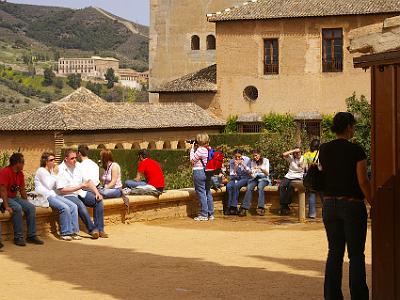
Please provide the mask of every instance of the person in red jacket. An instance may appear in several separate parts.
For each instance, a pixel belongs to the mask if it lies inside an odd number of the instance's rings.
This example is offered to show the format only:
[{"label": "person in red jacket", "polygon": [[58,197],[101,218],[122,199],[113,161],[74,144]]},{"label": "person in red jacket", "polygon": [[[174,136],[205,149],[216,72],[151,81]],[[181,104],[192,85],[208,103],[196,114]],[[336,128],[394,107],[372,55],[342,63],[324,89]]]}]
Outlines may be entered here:
[{"label": "person in red jacket", "polygon": [[[126,186],[130,188],[135,188],[139,186],[148,185],[154,186],[159,192],[163,192],[165,185],[164,177],[162,169],[159,163],[149,157],[149,151],[145,149],[141,149],[138,154],[138,158],[139,162],[137,170],[137,174],[134,180],[127,180],[125,183]],[[145,181],[142,180],[143,176],[145,179]]]}]

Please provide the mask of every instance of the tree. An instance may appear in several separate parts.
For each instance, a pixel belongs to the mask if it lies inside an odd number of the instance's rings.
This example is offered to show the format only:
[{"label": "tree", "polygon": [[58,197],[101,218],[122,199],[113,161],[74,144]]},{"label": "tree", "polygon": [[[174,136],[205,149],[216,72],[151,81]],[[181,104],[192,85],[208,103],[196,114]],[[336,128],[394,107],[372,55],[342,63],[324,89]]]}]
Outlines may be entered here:
[{"label": "tree", "polygon": [[64,84],[64,83],[62,79],[60,78],[56,78],[55,82],[54,80],[54,85],[56,88],[61,90],[62,88],[63,90]]},{"label": "tree", "polygon": [[44,78],[42,83],[44,86],[48,86],[52,85],[56,76],[51,67],[49,68],[45,68],[44,71]]},{"label": "tree", "polygon": [[104,76],[107,81],[107,88],[110,89],[114,87],[114,83],[118,82],[118,77],[115,76],[115,73],[113,69],[111,68],[109,68]]},{"label": "tree", "polygon": [[74,89],[76,89],[80,87],[82,82],[81,75],[79,74],[70,74],[72,75],[68,75],[67,80],[67,84]]},{"label": "tree", "polygon": [[86,84],[86,88],[93,92],[94,93],[98,96],[101,96],[102,85],[99,83],[93,83],[90,81]]}]

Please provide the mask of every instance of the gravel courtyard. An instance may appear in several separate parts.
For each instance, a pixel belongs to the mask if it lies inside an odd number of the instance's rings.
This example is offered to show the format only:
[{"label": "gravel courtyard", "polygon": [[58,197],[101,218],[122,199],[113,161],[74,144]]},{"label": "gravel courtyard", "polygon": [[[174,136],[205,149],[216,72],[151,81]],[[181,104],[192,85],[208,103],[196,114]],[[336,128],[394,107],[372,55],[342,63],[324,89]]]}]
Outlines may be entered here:
[{"label": "gravel courtyard", "polygon": [[[85,238],[81,241],[64,242],[51,238],[45,239],[46,244],[42,246],[29,245],[24,248],[17,247],[10,242],[5,242],[4,250],[0,252],[1,282],[0,299],[247,299],[292,299],[301,300],[322,299],[324,263],[327,252],[327,245],[323,224],[319,221],[300,225],[293,219],[284,220],[270,217],[249,217],[242,219],[231,217],[221,217],[212,222],[196,223],[190,219],[167,220],[127,225],[117,225],[106,228],[110,235],[109,239],[92,240]],[[369,233],[366,248],[367,270],[369,286],[371,281],[371,246]],[[347,270],[348,264],[346,258],[343,285],[345,299],[349,299]]]}]

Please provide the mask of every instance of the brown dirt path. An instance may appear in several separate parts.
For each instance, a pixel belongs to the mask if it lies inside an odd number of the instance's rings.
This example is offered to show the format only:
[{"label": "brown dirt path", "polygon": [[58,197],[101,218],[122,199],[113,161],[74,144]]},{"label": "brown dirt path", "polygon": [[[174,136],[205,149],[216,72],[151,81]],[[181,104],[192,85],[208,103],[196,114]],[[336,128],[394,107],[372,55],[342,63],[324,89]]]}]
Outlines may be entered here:
[{"label": "brown dirt path", "polygon": [[[267,218],[249,217],[244,219],[230,218],[220,218],[212,222],[196,223],[190,219],[169,220],[128,225],[118,225],[109,227],[110,238],[95,241],[88,239],[80,241],[64,242],[53,239],[45,239],[45,246],[37,246],[29,245],[24,248],[17,247],[9,242],[5,243],[4,251],[0,253],[0,299],[247,299],[292,299],[301,300],[322,299],[323,272],[327,249],[325,234],[321,222],[299,224],[293,221],[285,222]],[[370,239],[369,235],[366,249],[368,279],[371,273]],[[345,295],[345,299],[349,299],[348,290],[347,262],[345,265],[343,288]]]}]

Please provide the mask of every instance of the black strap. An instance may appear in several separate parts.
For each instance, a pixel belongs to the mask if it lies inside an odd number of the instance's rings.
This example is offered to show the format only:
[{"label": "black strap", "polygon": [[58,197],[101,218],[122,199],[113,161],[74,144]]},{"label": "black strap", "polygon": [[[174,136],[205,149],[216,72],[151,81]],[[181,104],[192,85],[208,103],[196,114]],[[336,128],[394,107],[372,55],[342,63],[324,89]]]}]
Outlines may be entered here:
[{"label": "black strap", "polygon": [[318,158],[319,154],[319,150],[317,150],[317,151],[312,162],[314,163],[319,160],[319,156]]}]

